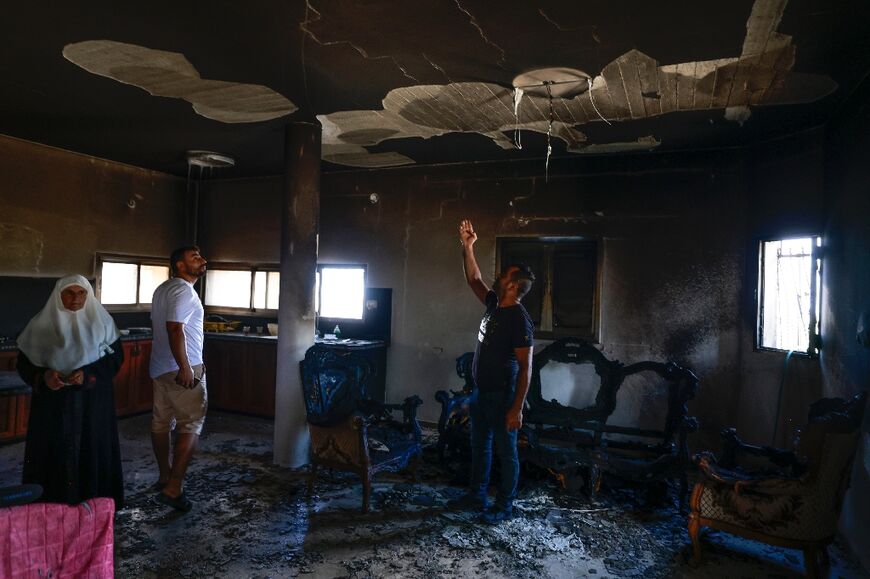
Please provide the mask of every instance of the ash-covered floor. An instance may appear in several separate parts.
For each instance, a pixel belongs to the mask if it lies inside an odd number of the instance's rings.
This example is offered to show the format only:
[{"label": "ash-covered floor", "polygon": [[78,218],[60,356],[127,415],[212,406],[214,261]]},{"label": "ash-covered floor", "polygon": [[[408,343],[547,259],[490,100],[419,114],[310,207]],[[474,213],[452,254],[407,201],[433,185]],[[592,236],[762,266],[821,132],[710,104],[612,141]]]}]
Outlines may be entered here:
[{"label": "ash-covered floor", "polygon": [[[516,518],[493,528],[477,523],[474,516],[446,511],[443,504],[463,492],[438,465],[433,454],[427,454],[421,482],[414,485],[401,475],[380,475],[373,486],[373,512],[360,514],[361,484],[350,475],[322,473],[311,501],[305,495],[305,472],[271,465],[272,421],[212,412],[185,489],[195,504],[191,513],[179,514],[156,502],[148,489],[156,477],[148,433],[150,416],[131,417],[120,422],[128,506],[116,515],[116,576],[126,578],[185,577],[401,577],[643,577],[720,578],[743,577],[790,577],[802,574],[802,555],[797,551],[775,548],[710,530],[704,537],[705,561],[695,569],[688,564],[690,545],[683,516],[671,505],[649,510],[634,503],[631,492],[604,490],[597,500],[560,493],[549,481],[531,481],[521,489]],[[24,444],[0,446],[0,486],[19,483]],[[839,542],[832,547],[832,577],[869,577]]]}]

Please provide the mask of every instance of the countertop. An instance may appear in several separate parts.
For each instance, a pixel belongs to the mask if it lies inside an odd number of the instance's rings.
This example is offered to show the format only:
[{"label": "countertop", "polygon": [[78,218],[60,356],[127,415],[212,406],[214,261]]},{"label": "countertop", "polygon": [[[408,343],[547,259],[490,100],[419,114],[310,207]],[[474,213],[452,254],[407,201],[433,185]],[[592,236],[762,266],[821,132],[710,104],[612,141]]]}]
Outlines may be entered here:
[{"label": "countertop", "polygon": [[[385,341],[379,340],[346,339],[330,340],[326,340],[319,338],[313,342],[341,349],[365,349],[385,347]],[[255,333],[245,334],[242,332],[234,331],[232,332],[206,332],[204,336],[208,339],[212,339],[236,341],[251,341],[273,343],[277,343],[277,336],[263,335],[259,335]]]},{"label": "countertop", "polygon": [[13,396],[21,394],[27,394],[31,393],[31,389],[21,378],[17,372],[11,371],[0,371],[0,397],[7,396]]},{"label": "countertop", "polygon": [[[146,333],[134,333],[127,335],[121,335],[119,339],[123,342],[151,340],[153,337],[150,331]],[[0,342],[0,352],[13,352],[17,353],[19,349],[17,343],[14,339],[7,339]]]},{"label": "countertop", "polygon": [[145,340],[150,340],[154,337],[151,332],[140,332],[136,333],[132,333],[128,335],[121,335],[120,339],[123,342]]},{"label": "countertop", "polygon": [[203,336],[207,339],[229,340],[240,341],[252,341],[277,343],[277,336],[272,336],[265,334],[258,334],[254,332],[247,334],[240,331],[232,331],[228,332],[205,332]]}]

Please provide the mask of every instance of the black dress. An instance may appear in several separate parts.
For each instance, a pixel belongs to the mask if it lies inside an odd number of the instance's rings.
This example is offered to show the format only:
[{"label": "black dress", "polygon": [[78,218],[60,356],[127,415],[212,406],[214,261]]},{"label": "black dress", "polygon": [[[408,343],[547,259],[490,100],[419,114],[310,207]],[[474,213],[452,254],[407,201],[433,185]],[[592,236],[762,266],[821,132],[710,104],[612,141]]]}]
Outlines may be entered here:
[{"label": "black dress", "polygon": [[42,501],[75,504],[93,497],[112,497],[118,510],[123,506],[123,480],[117,424],[113,395],[113,378],[123,364],[123,349],[119,339],[111,345],[113,352],[82,368],[84,375],[83,386],[66,386],[54,392],[44,384],[44,368],[33,365],[23,352],[19,352],[17,364],[19,374],[33,389],[24,460],[23,482],[41,484],[44,490]]}]

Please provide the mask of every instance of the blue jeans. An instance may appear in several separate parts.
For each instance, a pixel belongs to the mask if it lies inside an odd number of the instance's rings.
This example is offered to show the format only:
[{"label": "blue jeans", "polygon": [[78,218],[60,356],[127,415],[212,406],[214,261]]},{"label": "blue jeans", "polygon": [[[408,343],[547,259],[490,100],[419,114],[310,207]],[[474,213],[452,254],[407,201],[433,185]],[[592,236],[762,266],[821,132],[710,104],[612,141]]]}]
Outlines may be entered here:
[{"label": "blue jeans", "polygon": [[494,443],[496,456],[499,461],[500,475],[495,506],[502,509],[510,509],[515,498],[519,474],[519,463],[517,451],[517,431],[508,431],[506,427],[506,415],[514,400],[515,393],[511,390],[499,392],[476,391],[476,399],[470,403],[472,460],[471,492],[482,499],[486,498],[492,459],[492,448]]}]

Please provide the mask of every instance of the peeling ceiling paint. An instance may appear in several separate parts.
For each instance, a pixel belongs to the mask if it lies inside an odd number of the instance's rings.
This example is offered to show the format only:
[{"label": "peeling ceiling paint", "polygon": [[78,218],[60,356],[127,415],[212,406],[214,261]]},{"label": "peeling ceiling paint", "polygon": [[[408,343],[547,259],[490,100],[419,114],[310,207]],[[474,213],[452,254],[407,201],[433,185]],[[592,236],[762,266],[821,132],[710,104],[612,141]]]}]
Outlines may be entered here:
[{"label": "peeling ceiling paint", "polygon": [[[499,148],[510,149],[516,145],[505,134],[517,129],[546,133],[552,116],[552,136],[566,142],[568,152],[602,152],[649,149],[662,144],[652,136],[641,137],[635,142],[586,145],[587,136],[574,127],[591,122],[623,122],[683,111],[725,109],[727,119],[743,124],[751,116],[750,106],[801,103],[820,99],[836,89],[837,84],[827,77],[791,72],[795,62],[795,49],[791,37],[776,32],[788,0],[755,0],[747,25],[740,57],[662,65],[639,50],[630,50],[606,65],[592,81],[590,89],[571,99],[552,99],[552,112],[547,98],[532,94],[523,95],[515,117],[512,90],[498,84],[481,82],[455,82],[443,85],[414,85],[391,90],[382,101],[383,110],[344,111],[318,116],[324,127],[323,158],[334,163],[356,166],[385,166],[415,162],[406,156],[372,152],[376,159],[367,159],[366,148],[388,140],[415,137],[426,139],[450,133],[477,133],[489,137]],[[354,147],[352,156],[347,154],[350,144]]]},{"label": "peeling ceiling paint", "polygon": [[249,123],[269,120],[293,113],[297,110],[296,105],[270,88],[259,85],[203,79],[193,65],[180,53],[157,50],[135,45],[107,40],[92,40],[65,45],[62,55],[71,62],[92,73],[144,89],[152,95],[183,99],[191,103],[196,113],[207,118],[226,123]]},{"label": "peeling ceiling paint", "polygon": [[690,3],[644,3],[633,0],[586,2],[551,0],[494,4],[485,0],[328,0],[265,0],[254,4],[228,3],[217,9],[158,0],[147,7],[92,0],[86,3],[55,3],[48,14],[40,3],[11,3],[4,13],[10,22],[45,22],[39,26],[9,28],[5,33],[0,98],[0,134],[185,177],[188,169],[184,152],[193,148],[220,151],[238,160],[226,178],[276,175],[284,171],[286,124],[326,117],[323,171],[399,165],[544,160],[550,113],[546,95],[527,90],[514,117],[512,83],[518,75],[546,68],[570,68],[588,72],[595,88],[583,94],[555,94],[552,158],[571,164],[564,156],[652,136],[666,152],[742,147],[828,124],[854,97],[870,71],[870,3],[853,0],[720,0]]}]

